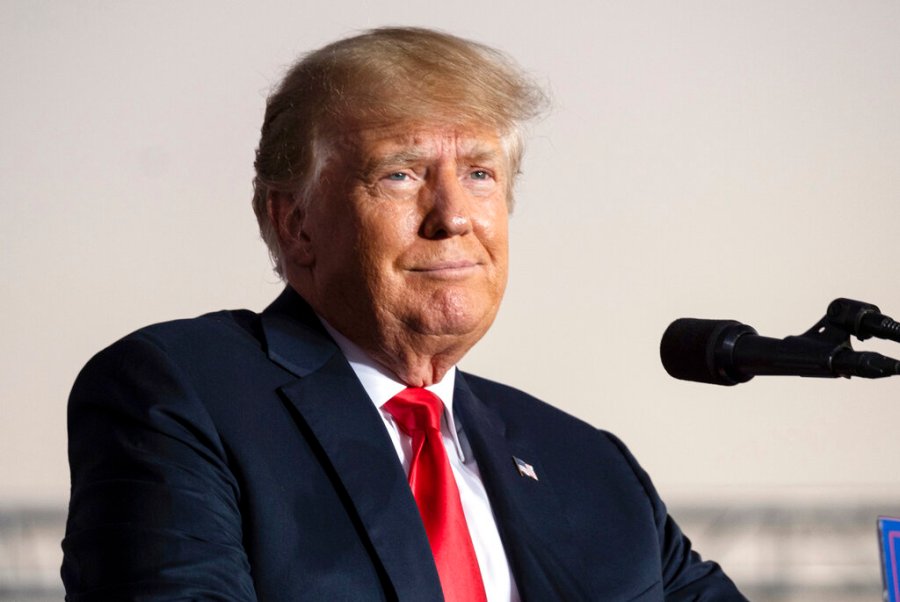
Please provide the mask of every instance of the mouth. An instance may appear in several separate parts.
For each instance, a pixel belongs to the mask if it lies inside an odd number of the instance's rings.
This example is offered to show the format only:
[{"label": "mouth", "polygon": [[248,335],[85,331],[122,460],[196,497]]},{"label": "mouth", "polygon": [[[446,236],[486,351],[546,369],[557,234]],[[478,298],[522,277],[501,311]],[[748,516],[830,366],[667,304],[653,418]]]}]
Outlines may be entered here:
[{"label": "mouth", "polygon": [[409,271],[414,273],[436,278],[451,279],[457,279],[467,277],[477,270],[481,265],[479,261],[465,260],[456,260],[452,261],[439,261],[420,266],[412,267]]}]

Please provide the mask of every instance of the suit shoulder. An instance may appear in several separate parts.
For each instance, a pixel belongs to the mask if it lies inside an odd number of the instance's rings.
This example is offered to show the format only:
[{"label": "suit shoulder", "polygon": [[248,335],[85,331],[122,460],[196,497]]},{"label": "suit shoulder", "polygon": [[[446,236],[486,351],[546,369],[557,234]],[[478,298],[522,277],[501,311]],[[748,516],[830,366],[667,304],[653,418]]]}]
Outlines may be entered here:
[{"label": "suit shoulder", "polygon": [[475,395],[484,403],[503,416],[506,423],[552,426],[552,430],[557,432],[562,429],[571,434],[577,434],[593,438],[600,437],[614,443],[619,442],[613,435],[586,422],[558,408],[553,405],[517,388],[464,372],[463,377]]},{"label": "suit shoulder", "polygon": [[191,318],[178,319],[151,324],[135,330],[110,345],[107,349],[113,349],[139,341],[145,342],[165,350],[183,348],[195,348],[199,345],[225,344],[242,341],[261,340],[261,329],[259,323],[259,314],[245,309],[223,310],[212,312]]},{"label": "suit shoulder", "polygon": [[161,322],[142,327],[113,342],[95,354],[80,372],[79,379],[83,378],[85,374],[143,361],[152,356],[168,357],[178,363],[180,359],[189,360],[224,353],[237,348],[262,348],[263,344],[258,313],[241,309],[211,312],[197,317]]},{"label": "suit shoulder", "polygon": [[248,335],[254,338],[259,338],[259,314],[245,309],[223,310],[208,313],[192,318],[179,319],[152,324],[139,329],[127,335],[124,339],[135,338],[146,338],[162,344],[180,343],[189,340],[235,336],[239,337]]}]

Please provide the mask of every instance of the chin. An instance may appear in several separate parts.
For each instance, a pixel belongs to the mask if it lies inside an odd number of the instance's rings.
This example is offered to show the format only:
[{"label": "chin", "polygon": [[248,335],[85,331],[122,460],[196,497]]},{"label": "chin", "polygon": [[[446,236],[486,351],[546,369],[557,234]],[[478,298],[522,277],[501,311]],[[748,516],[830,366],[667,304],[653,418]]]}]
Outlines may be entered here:
[{"label": "chin", "polygon": [[476,292],[464,287],[442,287],[422,295],[411,294],[405,300],[407,318],[405,324],[421,334],[437,336],[474,336],[480,338],[492,323],[499,307],[499,296],[481,291]]},{"label": "chin", "polygon": [[437,319],[427,319],[422,321],[421,333],[438,336],[447,336],[468,337],[475,336],[480,337],[487,329],[489,323],[485,325],[483,321],[475,319],[459,320],[461,319],[446,319],[446,317],[442,317]]},{"label": "chin", "polygon": [[445,305],[438,307],[433,307],[421,314],[421,324],[424,333],[436,335],[455,336],[472,336],[480,338],[491,325],[496,314],[495,306],[486,308],[469,306],[463,307],[451,305]]}]

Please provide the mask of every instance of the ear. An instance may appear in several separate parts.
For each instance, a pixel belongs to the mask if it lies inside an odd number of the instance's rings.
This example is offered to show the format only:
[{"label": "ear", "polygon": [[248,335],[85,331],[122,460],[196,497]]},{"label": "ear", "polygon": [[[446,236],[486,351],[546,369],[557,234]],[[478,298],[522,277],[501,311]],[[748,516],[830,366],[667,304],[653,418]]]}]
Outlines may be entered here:
[{"label": "ear", "polygon": [[305,226],[306,211],[301,207],[302,203],[294,194],[280,191],[269,191],[267,198],[267,211],[270,222],[276,230],[282,262],[306,267],[312,265],[315,259],[312,243]]}]

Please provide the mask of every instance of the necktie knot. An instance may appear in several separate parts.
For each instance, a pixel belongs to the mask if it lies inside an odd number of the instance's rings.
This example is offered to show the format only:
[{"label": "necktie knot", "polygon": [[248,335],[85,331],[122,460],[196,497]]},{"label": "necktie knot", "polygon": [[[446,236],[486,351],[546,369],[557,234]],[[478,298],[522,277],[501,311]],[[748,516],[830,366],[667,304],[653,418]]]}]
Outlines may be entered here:
[{"label": "necktie knot", "polygon": [[441,400],[433,393],[423,388],[407,388],[396,395],[383,405],[384,409],[391,414],[399,428],[410,437],[415,432],[424,432],[430,429],[440,431],[440,422],[443,406]]}]

